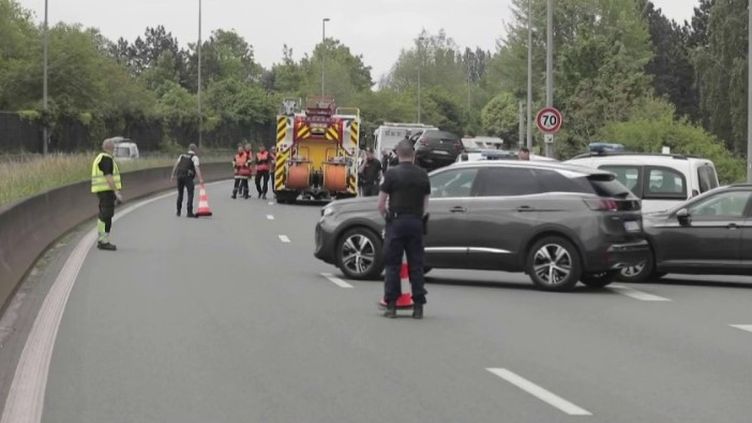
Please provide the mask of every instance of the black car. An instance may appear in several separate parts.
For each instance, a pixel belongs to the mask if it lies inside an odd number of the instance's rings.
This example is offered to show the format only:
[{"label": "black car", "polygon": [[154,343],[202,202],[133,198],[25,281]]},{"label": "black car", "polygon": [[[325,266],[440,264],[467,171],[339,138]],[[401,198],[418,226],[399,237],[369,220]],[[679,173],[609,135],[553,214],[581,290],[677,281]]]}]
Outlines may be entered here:
[{"label": "black car", "polygon": [[460,137],[450,132],[438,130],[426,130],[417,139],[414,145],[416,158],[416,164],[430,171],[449,165],[455,162],[459,154],[464,150],[464,146]]},{"label": "black car", "polygon": [[[548,290],[570,290],[580,280],[589,286],[604,287],[617,276],[619,269],[645,261],[649,250],[643,236],[639,201],[611,173],[555,163],[516,161],[481,161],[460,163],[430,173],[432,192],[428,210],[430,217],[425,244],[427,268],[444,268],[498,270],[527,273],[537,287]],[[322,216],[316,227],[315,257],[337,266],[349,279],[375,279],[381,275],[383,268],[382,248],[384,221],[377,211],[373,197],[332,202],[322,209]]]},{"label": "black car", "polygon": [[652,252],[646,261],[637,266],[625,268],[621,271],[620,279],[630,282],[643,282],[661,277],[668,273],[752,275],[752,201],[752,185],[733,185],[712,190],[685,202],[667,211],[644,214],[644,229]]}]

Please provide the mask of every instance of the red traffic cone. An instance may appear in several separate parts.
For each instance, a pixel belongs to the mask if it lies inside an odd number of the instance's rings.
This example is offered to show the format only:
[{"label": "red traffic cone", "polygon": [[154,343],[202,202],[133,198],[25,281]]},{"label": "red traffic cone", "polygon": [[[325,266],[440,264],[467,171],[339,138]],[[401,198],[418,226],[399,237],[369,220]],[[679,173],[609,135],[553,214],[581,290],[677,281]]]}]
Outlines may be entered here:
[{"label": "red traffic cone", "polygon": [[[413,308],[414,304],[411,293],[409,293],[411,289],[405,289],[410,287],[409,280],[409,267],[407,262],[403,259],[400,273],[401,285],[401,294],[396,303],[397,309],[409,309]],[[386,301],[383,297],[380,302],[380,305],[385,308],[387,305]]]},{"label": "red traffic cone", "polygon": [[202,183],[199,190],[199,202],[198,209],[196,215],[198,217],[209,217],[213,215],[208,203],[208,196],[204,185]]}]

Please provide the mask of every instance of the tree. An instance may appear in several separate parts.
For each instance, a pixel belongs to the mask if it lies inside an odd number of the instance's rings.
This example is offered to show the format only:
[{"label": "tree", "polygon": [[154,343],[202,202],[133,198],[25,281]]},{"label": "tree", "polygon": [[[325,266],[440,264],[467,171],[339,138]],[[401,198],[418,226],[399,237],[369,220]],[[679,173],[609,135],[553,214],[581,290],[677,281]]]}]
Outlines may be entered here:
[{"label": "tree", "polygon": [[504,141],[510,141],[516,139],[519,128],[518,103],[517,99],[511,93],[503,92],[495,97],[484,107],[481,115],[483,131],[488,135],[501,137]]},{"label": "tree", "polygon": [[712,3],[707,26],[707,45],[700,44],[695,50],[694,56],[698,77],[698,88],[700,99],[700,109],[703,126],[716,136],[725,141],[727,146],[734,152],[741,153],[746,152],[747,105],[747,0],[726,0]]},{"label": "tree", "polygon": [[677,108],[677,113],[682,116],[686,115],[693,120],[699,117],[699,100],[695,86],[695,69],[690,57],[689,44],[689,32],[686,26],[681,28],[677,23],[666,18],[660,9],[656,9],[651,0],[641,0],[643,4],[642,9],[647,20],[653,47],[655,54],[645,68],[647,74],[652,76],[652,85],[656,94],[668,98]]},{"label": "tree", "polygon": [[41,49],[40,36],[31,19],[31,13],[21,8],[15,0],[0,0],[0,54],[0,110],[14,110],[27,107],[35,100],[41,98],[41,86],[39,91],[35,91],[38,86],[33,78],[34,72],[35,58],[41,55]]}]

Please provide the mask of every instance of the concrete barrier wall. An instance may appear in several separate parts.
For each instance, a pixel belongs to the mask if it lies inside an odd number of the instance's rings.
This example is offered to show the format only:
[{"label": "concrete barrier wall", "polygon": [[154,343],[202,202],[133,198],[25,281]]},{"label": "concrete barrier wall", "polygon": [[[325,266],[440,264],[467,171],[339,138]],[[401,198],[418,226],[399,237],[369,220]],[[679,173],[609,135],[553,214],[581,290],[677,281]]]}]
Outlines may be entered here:
[{"label": "concrete barrier wall", "polygon": [[[90,192],[90,182],[86,181],[62,187],[0,208],[0,310],[2,310],[17,286],[39,257],[53,242],[78,225],[98,214],[97,198]],[[169,179],[171,167],[162,167],[127,173],[123,175],[123,192],[126,202],[158,192],[166,190],[174,186]],[[225,163],[209,163],[200,166],[206,182],[232,178],[232,167]]]}]

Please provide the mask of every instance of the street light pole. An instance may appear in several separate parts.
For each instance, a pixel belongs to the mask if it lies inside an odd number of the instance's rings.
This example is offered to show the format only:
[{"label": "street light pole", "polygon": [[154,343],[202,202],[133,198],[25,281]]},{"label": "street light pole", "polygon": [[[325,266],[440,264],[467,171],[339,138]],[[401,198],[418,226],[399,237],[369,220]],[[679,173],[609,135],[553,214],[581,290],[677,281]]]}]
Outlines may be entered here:
[{"label": "street light pole", "polygon": [[[553,83],[554,85],[553,76],[553,0],[548,0],[547,5],[547,44],[546,67],[546,107],[553,107]],[[551,137],[551,142],[545,142],[545,153],[546,157],[552,158],[554,154],[553,134]]]},{"label": "street light pole", "polygon": [[48,27],[48,0],[45,0],[44,17],[43,60],[43,109],[44,113],[43,132],[43,154],[48,155],[49,136],[48,121],[49,123],[48,110],[48,46],[49,42]]},{"label": "street light pole", "polygon": [[326,36],[326,23],[330,21],[330,18],[322,18],[322,55],[321,62],[322,60],[321,71],[321,92],[322,98],[325,94],[325,56],[326,48],[325,44]]},{"label": "street light pole", "polygon": [[202,114],[202,101],[201,97],[202,91],[202,57],[201,53],[202,47],[202,0],[199,0],[199,9],[198,32],[198,90],[197,97],[198,103],[199,131],[198,146],[201,147],[202,143],[203,117]]},{"label": "street light pole", "polygon": [[421,36],[418,40],[419,41],[418,50],[418,119],[418,123],[422,123],[421,116],[422,112],[421,107],[421,81],[422,59],[422,45],[425,38]]},{"label": "street light pole", "polygon": [[533,145],[532,138],[532,4],[531,0],[528,0],[528,66],[527,97],[527,148],[532,150]]},{"label": "street light pole", "polygon": [[747,143],[747,182],[752,183],[752,0],[750,0],[748,8],[749,12],[748,21],[748,88],[747,133],[748,138]]}]

